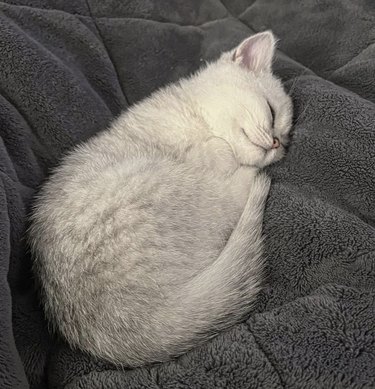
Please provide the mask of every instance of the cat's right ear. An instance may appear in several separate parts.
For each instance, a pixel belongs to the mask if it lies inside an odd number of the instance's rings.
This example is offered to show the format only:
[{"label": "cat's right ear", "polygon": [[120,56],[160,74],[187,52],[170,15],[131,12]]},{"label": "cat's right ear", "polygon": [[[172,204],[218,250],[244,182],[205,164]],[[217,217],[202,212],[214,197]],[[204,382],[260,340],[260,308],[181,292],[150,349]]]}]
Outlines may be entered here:
[{"label": "cat's right ear", "polygon": [[271,71],[272,61],[275,53],[276,43],[276,39],[271,31],[266,31],[254,35],[244,40],[234,51],[232,56],[232,60],[242,66],[249,70],[257,73],[261,71]]}]

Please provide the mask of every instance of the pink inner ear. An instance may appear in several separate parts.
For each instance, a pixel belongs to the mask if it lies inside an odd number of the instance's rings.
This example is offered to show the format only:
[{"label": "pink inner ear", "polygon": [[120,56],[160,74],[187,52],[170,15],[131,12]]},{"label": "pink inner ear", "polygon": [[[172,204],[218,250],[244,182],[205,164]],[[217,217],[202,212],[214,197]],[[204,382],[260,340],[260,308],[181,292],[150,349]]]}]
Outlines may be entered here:
[{"label": "pink inner ear", "polygon": [[235,51],[233,57],[234,61],[252,71],[257,72],[264,70],[266,71],[270,71],[275,50],[275,38],[271,32],[262,32],[264,33],[259,33],[243,41]]}]

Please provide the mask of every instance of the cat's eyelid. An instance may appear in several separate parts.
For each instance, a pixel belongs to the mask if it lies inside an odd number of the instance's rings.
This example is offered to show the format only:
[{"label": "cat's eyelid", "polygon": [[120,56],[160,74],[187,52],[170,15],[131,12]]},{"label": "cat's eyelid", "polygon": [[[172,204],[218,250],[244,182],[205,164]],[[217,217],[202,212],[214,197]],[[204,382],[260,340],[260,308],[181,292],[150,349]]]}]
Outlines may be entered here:
[{"label": "cat's eyelid", "polygon": [[267,103],[269,107],[271,113],[272,119],[272,127],[274,127],[275,117],[275,112],[272,106],[268,101],[267,99]]}]

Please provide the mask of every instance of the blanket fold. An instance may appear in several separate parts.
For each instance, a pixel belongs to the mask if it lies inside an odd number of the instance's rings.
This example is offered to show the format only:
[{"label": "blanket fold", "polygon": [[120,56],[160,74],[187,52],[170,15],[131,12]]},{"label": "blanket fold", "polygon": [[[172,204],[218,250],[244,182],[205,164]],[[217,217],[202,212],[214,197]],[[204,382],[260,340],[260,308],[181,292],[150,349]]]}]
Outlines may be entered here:
[{"label": "blanket fold", "polygon": [[[0,137],[0,388],[268,388],[375,388],[375,48],[375,4],[369,1],[326,0],[322,1],[256,0],[127,1],[115,0],[9,0],[0,2]],[[71,349],[58,336],[50,334],[40,305],[31,270],[31,260],[25,237],[32,200],[40,186],[68,150],[109,126],[120,113],[158,88],[194,72],[208,60],[214,59],[250,34],[271,28],[281,41],[274,69],[293,98],[295,110],[293,139],[285,159],[267,170],[274,180],[266,209],[264,228],[267,262],[267,280],[256,306],[245,321],[227,330],[208,343],[171,362],[132,370],[118,368]]]}]

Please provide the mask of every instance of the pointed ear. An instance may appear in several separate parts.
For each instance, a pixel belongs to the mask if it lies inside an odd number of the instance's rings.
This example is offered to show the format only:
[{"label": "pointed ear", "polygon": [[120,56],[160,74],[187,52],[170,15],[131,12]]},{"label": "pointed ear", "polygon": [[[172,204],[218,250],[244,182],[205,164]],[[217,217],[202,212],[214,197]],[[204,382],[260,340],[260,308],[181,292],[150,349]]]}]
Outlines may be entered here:
[{"label": "pointed ear", "polygon": [[244,40],[235,50],[233,54],[232,60],[251,71],[255,72],[266,71],[271,71],[271,67],[276,45],[276,40],[272,32],[268,31],[256,34]]}]

